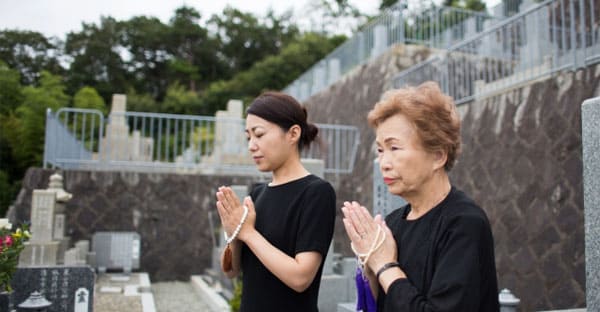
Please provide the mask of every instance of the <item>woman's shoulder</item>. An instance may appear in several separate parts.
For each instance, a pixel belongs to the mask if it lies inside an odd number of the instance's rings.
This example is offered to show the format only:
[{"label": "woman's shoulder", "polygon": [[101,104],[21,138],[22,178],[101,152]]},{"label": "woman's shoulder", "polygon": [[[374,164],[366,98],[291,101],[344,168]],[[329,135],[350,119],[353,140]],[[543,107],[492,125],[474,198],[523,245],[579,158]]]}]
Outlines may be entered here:
[{"label": "woman's shoulder", "polygon": [[485,212],[477,203],[462,191],[453,187],[448,199],[442,210],[442,216],[448,225],[466,225],[478,227],[489,227],[489,221]]}]

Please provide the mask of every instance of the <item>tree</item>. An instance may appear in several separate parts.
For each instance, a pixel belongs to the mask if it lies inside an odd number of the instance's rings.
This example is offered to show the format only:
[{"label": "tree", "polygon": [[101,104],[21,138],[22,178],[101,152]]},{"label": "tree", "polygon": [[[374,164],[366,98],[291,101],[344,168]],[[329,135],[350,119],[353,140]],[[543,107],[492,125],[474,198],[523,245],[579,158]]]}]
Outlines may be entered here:
[{"label": "tree", "polygon": [[393,6],[399,2],[398,0],[381,0],[380,6],[379,7],[380,11],[382,11]]},{"label": "tree", "polygon": [[35,83],[39,77],[39,73],[43,70],[46,70],[58,74],[64,73],[64,69],[60,65],[58,58],[61,53],[60,48],[60,43],[57,39],[51,40],[45,37],[41,33],[30,31],[6,30],[0,32],[0,60],[3,60],[10,67],[17,70],[20,73],[21,83],[28,85]]},{"label": "tree", "polygon": [[95,109],[101,111],[104,115],[108,112],[104,101],[95,89],[90,87],[84,87],[78,91],[74,96],[73,101],[73,106],[76,108],[91,109]]},{"label": "tree", "polygon": [[195,92],[186,90],[180,83],[175,83],[168,87],[167,93],[161,106],[161,112],[167,112],[177,114],[185,114],[196,110],[200,106],[200,102],[198,97]]},{"label": "tree", "polygon": [[268,12],[266,18],[261,21],[255,16],[249,13],[244,13],[227,5],[223,11],[222,15],[213,15],[209,21],[209,24],[213,24],[216,28],[216,36],[221,41],[222,45],[221,51],[228,62],[232,72],[236,73],[250,68],[253,64],[269,55],[273,55],[278,54],[282,47],[293,40],[299,32],[296,26],[285,22],[289,17],[289,15],[284,15],[280,17],[275,16],[272,11]]},{"label": "tree", "polygon": [[160,101],[164,96],[169,83],[169,61],[173,58],[169,51],[169,27],[161,22],[158,18],[142,16],[138,16],[122,23],[123,31],[122,43],[124,47],[129,53],[129,59],[127,63],[128,72],[133,76],[133,88],[140,93],[148,93],[156,100]]},{"label": "tree", "polygon": [[18,106],[22,103],[23,99],[22,88],[20,82],[20,76],[19,72],[8,67],[6,63],[5,63],[0,60],[0,114],[7,115],[11,112]]},{"label": "tree", "polygon": [[443,5],[448,6],[462,8],[474,11],[484,11],[486,8],[486,3],[480,0],[444,0]]},{"label": "tree", "polygon": [[308,33],[296,41],[286,46],[279,55],[270,56],[256,63],[249,70],[239,73],[229,80],[222,80],[212,83],[201,95],[202,106],[200,111],[194,111],[195,114],[202,114],[211,115],[224,107],[229,99],[240,99],[247,102],[266,90],[280,90],[286,86],[343,42],[346,38],[342,36],[328,38],[322,34]]},{"label": "tree", "polygon": [[187,84],[188,90],[197,91],[198,84],[202,87],[206,85],[210,82],[225,77],[227,70],[227,65],[223,59],[219,57],[219,41],[215,38],[210,36],[207,29],[199,25],[201,16],[194,8],[183,6],[176,10],[173,18],[171,18],[168,38],[169,42],[167,50],[174,58],[170,60],[169,67],[171,69],[170,82],[179,81],[182,83]]},{"label": "tree", "polygon": [[69,102],[69,96],[65,94],[65,87],[60,78],[49,73],[44,70],[41,74],[39,87],[32,86],[28,86],[23,89],[24,98],[23,103],[16,111],[17,120],[12,121],[16,128],[16,132],[14,136],[8,138],[13,150],[14,159],[17,159],[17,165],[21,168],[26,168],[30,166],[39,166],[42,162],[44,147],[46,110],[49,108],[55,111],[59,108],[67,106]]},{"label": "tree", "polygon": [[109,101],[114,93],[124,93],[130,84],[131,79],[127,73],[125,64],[120,53],[125,53],[124,48],[121,44],[121,33],[122,25],[111,17],[102,17],[99,25],[83,23],[83,31],[68,34],[65,45],[65,51],[72,59],[66,78],[69,93],[72,94],[83,87],[88,86],[95,88],[105,101]]},{"label": "tree", "polygon": [[154,99],[151,95],[145,93],[141,94],[138,93],[132,88],[127,91],[127,111],[144,112],[160,112],[160,107],[158,103]]}]

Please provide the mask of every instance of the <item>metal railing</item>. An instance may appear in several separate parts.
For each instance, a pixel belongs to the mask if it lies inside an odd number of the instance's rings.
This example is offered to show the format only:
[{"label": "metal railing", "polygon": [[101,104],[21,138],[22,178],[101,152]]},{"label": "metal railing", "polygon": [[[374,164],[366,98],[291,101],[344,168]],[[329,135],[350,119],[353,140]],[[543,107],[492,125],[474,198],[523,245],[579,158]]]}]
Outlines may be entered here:
[{"label": "metal railing", "polygon": [[450,48],[445,52],[437,55],[398,74],[393,81],[393,86],[397,88],[407,85],[416,85],[428,80],[437,81],[444,92],[452,96],[457,104],[465,103],[474,99],[489,96],[534,80],[543,78],[562,70],[582,68],[600,61],[600,45],[598,41],[600,17],[593,0],[548,0],[532,7]]},{"label": "metal railing", "polygon": [[484,29],[484,23],[492,23],[495,18],[485,13],[450,7],[433,7],[417,10],[409,10],[406,5],[399,2],[399,4],[387,10],[376,19],[365,26],[362,30],[346,41],[323,59],[314,65],[291,84],[283,90],[301,101],[322,90],[339,79],[343,75],[359,65],[381,54],[391,46],[398,43],[407,43],[423,45],[438,48],[446,48],[480,32]]},{"label": "metal railing", "polygon": [[[258,172],[248,152],[244,120],[240,118],[197,116],[132,112],[112,112],[106,122],[102,114],[98,110],[63,108],[54,113],[47,111],[46,136],[44,155],[44,167],[52,166],[70,169],[195,173],[203,174],[220,173],[239,173],[254,174]],[[302,157],[323,159],[325,173],[339,174],[352,172],[359,141],[359,132],[356,127],[342,125],[318,124],[320,144],[312,144],[310,148],[302,151]]]}]

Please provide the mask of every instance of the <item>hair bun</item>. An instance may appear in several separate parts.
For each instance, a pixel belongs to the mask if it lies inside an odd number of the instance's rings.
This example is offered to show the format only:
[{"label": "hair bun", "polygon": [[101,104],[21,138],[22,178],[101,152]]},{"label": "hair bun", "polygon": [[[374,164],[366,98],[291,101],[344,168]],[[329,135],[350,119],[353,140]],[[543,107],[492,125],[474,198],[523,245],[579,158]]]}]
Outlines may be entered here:
[{"label": "hair bun", "polygon": [[319,130],[317,126],[311,123],[307,123],[304,132],[302,141],[303,145],[304,146],[308,147],[312,141],[314,141],[318,134]]}]

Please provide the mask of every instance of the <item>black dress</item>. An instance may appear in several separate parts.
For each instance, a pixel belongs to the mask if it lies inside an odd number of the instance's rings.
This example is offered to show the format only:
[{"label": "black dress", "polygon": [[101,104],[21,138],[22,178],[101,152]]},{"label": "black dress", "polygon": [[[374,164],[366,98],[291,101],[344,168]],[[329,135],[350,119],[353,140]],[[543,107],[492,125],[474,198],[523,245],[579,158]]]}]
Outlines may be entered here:
[{"label": "black dress", "polygon": [[380,288],[378,300],[378,311],[394,312],[407,311],[442,311],[469,312],[473,311],[490,312],[499,311],[498,292],[494,253],[494,245],[490,225],[484,211],[462,192],[453,187],[444,201],[416,220],[406,220],[411,208],[407,205],[393,212],[386,217],[386,223],[391,230],[397,243],[398,251],[398,260],[408,279],[398,279],[391,284],[386,295]]},{"label": "black dress", "polygon": [[241,307],[241,312],[248,312],[283,311],[287,312],[298,311],[317,311],[317,299],[324,262],[332,239],[335,219],[335,206],[336,202],[335,191],[329,183],[313,175],[309,176],[280,185],[271,187],[265,184],[258,185],[251,193],[256,209],[257,217],[255,227],[271,244],[291,257],[301,252],[314,251],[318,252],[323,256],[318,272],[310,286],[302,293],[297,292],[287,286],[268,270],[244,243],[241,258],[243,285]]}]

